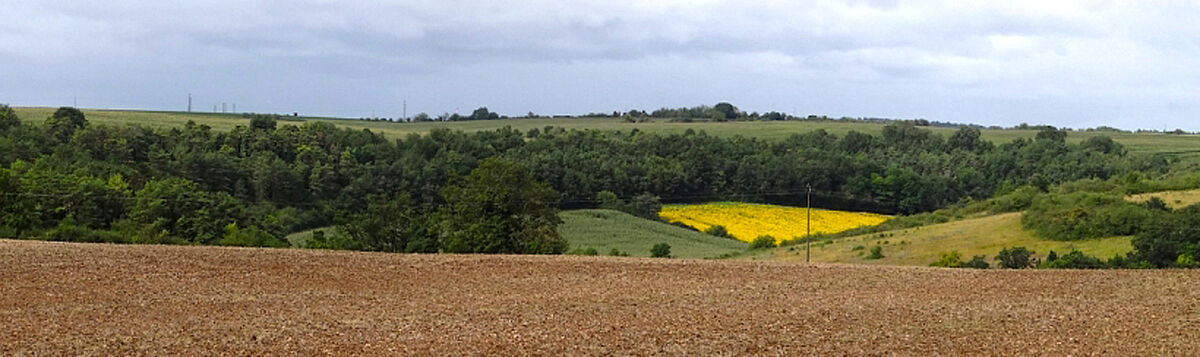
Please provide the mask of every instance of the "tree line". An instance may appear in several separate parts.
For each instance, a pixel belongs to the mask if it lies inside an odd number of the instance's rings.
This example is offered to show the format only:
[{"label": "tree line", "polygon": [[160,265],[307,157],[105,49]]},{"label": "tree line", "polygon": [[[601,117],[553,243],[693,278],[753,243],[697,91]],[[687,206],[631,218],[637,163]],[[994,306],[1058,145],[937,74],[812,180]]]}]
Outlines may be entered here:
[{"label": "tree line", "polygon": [[441,129],[393,140],[367,130],[343,129],[320,121],[281,126],[273,116],[256,115],[227,133],[194,122],[172,129],[90,124],[78,109],[61,108],[40,124],[24,124],[10,108],[1,107],[0,116],[0,236],[77,240],[280,246],[287,233],[336,224],[340,233],[316,238],[311,245],[332,248],[419,252],[558,253],[567,248],[556,232],[556,209],[598,206],[600,191],[612,192],[605,200],[626,200],[638,207],[653,207],[660,202],[691,202],[729,200],[791,204],[801,203],[808,185],[816,192],[813,206],[908,214],[934,210],[962,200],[983,199],[1024,186],[1044,188],[1085,177],[1105,179],[1133,171],[1166,170],[1166,160],[1135,157],[1108,137],[1093,137],[1079,144],[1067,144],[1065,131],[1047,128],[1034,137],[997,145],[981,139],[977,128],[963,127],[947,138],[906,121],[891,123],[878,136],[854,132],[839,137],[819,129],[775,142],[743,137],[724,138],[690,130],[681,134],[654,134],[636,131],[565,130],[553,126],[521,132],[508,128],[468,133]]}]

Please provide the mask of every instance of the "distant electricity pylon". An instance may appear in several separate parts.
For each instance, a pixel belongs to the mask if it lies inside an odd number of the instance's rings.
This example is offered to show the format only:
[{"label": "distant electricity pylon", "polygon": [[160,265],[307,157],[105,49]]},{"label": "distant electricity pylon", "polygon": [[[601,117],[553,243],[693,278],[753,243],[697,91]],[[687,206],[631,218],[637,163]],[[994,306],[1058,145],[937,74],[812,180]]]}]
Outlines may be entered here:
[{"label": "distant electricity pylon", "polygon": [[192,112],[192,104],[193,100],[192,95],[191,93],[188,93],[188,103],[187,110],[188,112]]}]

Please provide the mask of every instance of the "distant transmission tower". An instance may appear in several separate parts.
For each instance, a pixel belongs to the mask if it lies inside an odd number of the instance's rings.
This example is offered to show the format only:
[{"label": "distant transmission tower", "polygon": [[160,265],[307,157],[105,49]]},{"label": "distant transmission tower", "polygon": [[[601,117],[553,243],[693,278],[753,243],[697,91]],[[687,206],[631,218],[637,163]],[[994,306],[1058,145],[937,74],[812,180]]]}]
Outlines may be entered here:
[{"label": "distant transmission tower", "polygon": [[192,112],[192,104],[193,100],[192,95],[191,93],[188,93],[188,103],[187,110],[188,112]]}]

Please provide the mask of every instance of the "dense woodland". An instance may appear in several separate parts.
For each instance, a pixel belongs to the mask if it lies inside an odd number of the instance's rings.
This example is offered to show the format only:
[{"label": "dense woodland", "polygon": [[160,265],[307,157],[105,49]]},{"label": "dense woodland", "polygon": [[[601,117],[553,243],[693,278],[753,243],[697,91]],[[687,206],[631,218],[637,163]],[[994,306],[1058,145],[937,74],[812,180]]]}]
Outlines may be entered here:
[{"label": "dense woodland", "polygon": [[1162,158],[1136,157],[1107,137],[1093,137],[1079,144],[1067,144],[1065,131],[1045,127],[1034,139],[1021,139],[999,145],[981,140],[978,129],[964,126],[948,138],[904,121],[887,125],[880,137],[851,131],[840,138],[820,130],[773,142],[741,137],[723,138],[691,131],[673,136],[639,132],[569,131],[554,127],[518,132],[509,128],[471,133],[444,130],[392,140],[366,130],[340,129],[326,122],[280,125],[275,116],[257,115],[230,132],[218,132],[196,122],[171,130],[91,125],[81,111],[63,107],[39,125],[24,124],[9,107],[0,107],[0,236],[66,240],[282,246],[284,234],[338,223],[343,234],[319,236],[308,244],[315,247],[417,252],[559,253],[568,248],[555,231],[557,209],[597,206],[599,196],[647,203],[730,200],[799,204],[810,185],[814,193],[814,206],[906,214],[928,212],[966,201],[981,200],[1026,188],[1047,191],[1056,185],[1082,179],[1103,180],[1135,172],[1151,174],[1164,172],[1169,164]]}]

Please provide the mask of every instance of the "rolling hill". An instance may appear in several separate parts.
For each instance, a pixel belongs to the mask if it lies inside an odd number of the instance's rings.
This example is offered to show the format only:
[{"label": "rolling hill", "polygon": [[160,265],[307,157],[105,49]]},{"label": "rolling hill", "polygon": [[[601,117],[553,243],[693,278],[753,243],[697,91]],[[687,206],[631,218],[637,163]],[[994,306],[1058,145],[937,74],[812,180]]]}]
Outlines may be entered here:
[{"label": "rolling hill", "polygon": [[[822,129],[839,136],[852,130],[877,135],[881,133],[885,124],[868,122],[818,121],[692,122],[669,122],[662,118],[646,123],[626,123],[618,118],[532,118],[447,122],[398,123],[334,118],[301,116],[292,121],[282,121],[280,125],[296,125],[306,121],[326,121],[339,126],[357,129],[368,129],[397,139],[412,133],[423,134],[438,127],[469,132],[509,127],[523,132],[552,126],[567,129],[587,129],[629,131],[634,129],[654,133],[683,133],[690,129],[718,136],[731,136],[738,135],[769,140],[781,140],[793,134]],[[135,124],[153,127],[180,127],[190,120],[211,126],[216,130],[229,130],[238,125],[245,125],[248,121],[240,115],[218,113],[82,109],[89,120],[98,123],[117,125]],[[1200,139],[1193,135],[1174,135],[1146,133],[1095,132],[1070,132],[1067,141],[1077,142],[1096,136],[1109,136],[1134,152],[1193,157],[1200,156]],[[1018,138],[1033,138],[1038,131],[1007,129],[981,129],[982,138],[998,143],[1008,142]],[[53,113],[54,108],[31,107],[13,107],[17,114],[25,121],[42,121]],[[932,131],[948,136],[958,129],[947,127],[928,127]]]},{"label": "rolling hill", "polygon": [[560,234],[569,242],[571,249],[595,248],[602,254],[606,254],[613,248],[637,257],[649,257],[650,248],[657,243],[666,243],[670,245],[672,255],[681,258],[712,258],[723,254],[741,252],[747,250],[747,244],[736,240],[717,237],[663,223],[637,217],[621,212],[609,210],[590,209],[566,211],[559,213],[564,222],[559,228]]},{"label": "rolling hill", "polygon": [[1198,203],[1200,203],[1200,189],[1194,189],[1192,190],[1185,190],[1158,192],[1139,194],[1128,196],[1127,199],[1134,202],[1144,202],[1148,200],[1152,197],[1159,197],[1169,208],[1178,209]]},{"label": "rolling hill", "polygon": [[[1077,241],[1053,241],[1037,238],[1021,226],[1021,213],[1003,214],[906,229],[836,239],[829,243],[814,243],[811,252],[813,262],[925,266],[937,260],[943,252],[959,251],[965,261],[975,255],[986,255],[990,262],[1001,249],[1008,247],[1023,246],[1036,252],[1036,256],[1045,257],[1051,249],[1061,254],[1076,249],[1088,254],[1102,258],[1109,258],[1117,254],[1123,254],[1132,250],[1129,236]],[[805,259],[804,245],[795,245],[746,256],[747,259],[767,259],[793,261]],[[884,258],[872,260],[863,259],[869,249],[877,245],[882,246]]]}]

